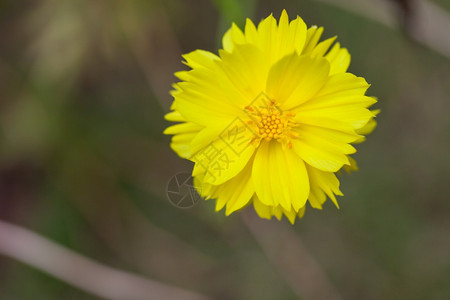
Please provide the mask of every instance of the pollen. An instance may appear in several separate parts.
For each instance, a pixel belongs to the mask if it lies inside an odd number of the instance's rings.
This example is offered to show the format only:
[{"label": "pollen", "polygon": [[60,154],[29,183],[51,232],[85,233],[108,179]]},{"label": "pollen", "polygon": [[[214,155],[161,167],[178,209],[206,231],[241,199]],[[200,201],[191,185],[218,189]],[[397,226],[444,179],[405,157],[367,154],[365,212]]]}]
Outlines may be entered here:
[{"label": "pollen", "polygon": [[256,106],[258,105],[244,107],[244,109],[251,119],[248,123],[256,126],[255,131],[258,135],[260,140],[270,141],[275,140],[281,143],[288,148],[292,148],[290,140],[297,137],[297,134],[292,131],[292,128],[297,125],[292,118],[296,115],[291,112],[285,112],[280,109],[275,100],[270,100],[267,104]]}]

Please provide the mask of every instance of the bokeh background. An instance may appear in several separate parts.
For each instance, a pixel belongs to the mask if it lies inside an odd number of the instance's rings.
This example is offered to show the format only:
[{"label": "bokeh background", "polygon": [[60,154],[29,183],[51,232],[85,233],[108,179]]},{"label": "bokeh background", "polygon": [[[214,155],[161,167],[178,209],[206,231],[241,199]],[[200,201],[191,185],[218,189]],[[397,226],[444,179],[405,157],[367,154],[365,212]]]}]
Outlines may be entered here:
[{"label": "bokeh background", "polygon": [[[423,20],[423,1],[365,0],[341,1],[289,0],[278,1],[162,0],[105,1],[61,0],[32,1],[1,0],[0,8],[0,220],[20,226],[99,263],[175,287],[194,291],[215,299],[298,299],[323,288],[312,272],[309,280],[295,277],[297,271],[308,274],[310,264],[322,272],[324,283],[333,287],[336,298],[347,299],[450,299],[450,48],[450,27],[438,26],[430,38],[420,24],[449,20],[450,4],[448,0],[425,1],[439,17]],[[368,93],[379,98],[376,108],[381,108],[377,128],[364,144],[359,145],[356,157],[361,171],[341,176],[341,188],[345,196],[340,199],[340,211],[328,202],[322,212],[307,208],[306,216],[292,227],[284,220],[261,223],[240,213],[225,217],[223,212],[215,213],[213,201],[202,201],[191,209],[179,209],[170,204],[166,196],[166,186],[172,175],[191,170],[192,165],[176,156],[169,148],[170,138],[161,133],[168,124],[163,118],[172,100],[168,93],[175,79],[173,72],[186,68],[181,62],[181,54],[200,48],[216,52],[223,34],[233,20],[242,27],[246,16],[258,21],[273,12],[277,19],[285,7],[292,18],[299,13],[308,25],[318,24],[325,27],[324,38],[337,35],[341,44],[349,49],[352,56],[350,71],[366,78],[372,85]],[[23,262],[0,253],[0,299],[102,299]],[[298,251],[283,251],[290,243],[301,245]],[[292,234],[280,245],[278,231]],[[267,236],[261,235],[260,227],[269,228]]]}]

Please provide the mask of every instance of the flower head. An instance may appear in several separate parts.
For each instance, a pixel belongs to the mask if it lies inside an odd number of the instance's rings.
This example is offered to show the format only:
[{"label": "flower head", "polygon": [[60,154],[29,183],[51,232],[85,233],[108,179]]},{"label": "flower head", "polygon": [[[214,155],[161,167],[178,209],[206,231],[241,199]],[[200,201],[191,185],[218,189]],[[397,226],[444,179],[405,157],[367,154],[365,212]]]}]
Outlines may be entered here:
[{"label": "flower head", "polygon": [[343,168],[355,170],[356,164],[350,155],[357,151],[351,144],[360,142],[373,130],[375,113],[367,108],[377,101],[372,97],[364,96],[369,85],[365,79],[346,72],[351,61],[348,51],[335,42],[335,37],[319,42],[324,28],[313,26],[308,28],[299,16],[290,22],[287,13],[283,10],[278,24],[272,15],[261,21],[257,27],[248,18],[243,32],[234,24],[223,36],[223,47],[217,55],[207,51],[197,50],[183,56],[190,70],[175,73],[181,82],[174,84],[174,102],[165,119],[179,123],[168,127],[164,133],[173,135],[171,146],[177,154],[196,163],[192,173],[200,194],[208,199],[216,199],[216,211],[226,208],[226,215],[252,204],[260,217],[270,219],[273,215],[280,219],[284,215],[293,223],[297,216],[303,217],[307,201],[312,208],[320,209],[328,196],[338,206],[335,195],[342,195],[335,173]]}]

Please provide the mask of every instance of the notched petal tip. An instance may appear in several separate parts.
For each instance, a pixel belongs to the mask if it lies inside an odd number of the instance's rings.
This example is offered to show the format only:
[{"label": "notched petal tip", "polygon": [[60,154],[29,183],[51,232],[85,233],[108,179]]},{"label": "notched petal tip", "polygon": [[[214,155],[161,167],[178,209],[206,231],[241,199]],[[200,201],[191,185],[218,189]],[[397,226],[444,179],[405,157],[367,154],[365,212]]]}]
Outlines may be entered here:
[{"label": "notched petal tip", "polygon": [[303,208],[299,210],[298,215],[299,218],[303,218],[306,210],[306,206],[303,207]]},{"label": "notched petal tip", "polygon": [[294,225],[296,220],[297,216],[295,213],[293,216],[286,216],[286,217],[291,224],[292,225]]},{"label": "notched petal tip", "polygon": [[[176,111],[172,111],[164,115],[164,119],[170,122],[181,122],[185,121],[183,117],[177,112]],[[167,130],[166,128],[165,132]]]},{"label": "notched petal tip", "polygon": [[264,27],[267,26],[272,25],[276,26],[277,24],[277,20],[273,17],[273,13],[271,13],[268,17],[264,18],[258,25],[258,31],[263,30]]},{"label": "notched petal tip", "polygon": [[[371,111],[374,117],[377,117],[378,115],[381,111],[381,109],[376,109]],[[373,98],[376,102],[374,103],[378,102],[376,97],[372,97],[374,96],[370,97]]]},{"label": "notched petal tip", "polygon": [[280,16],[279,24],[283,23],[287,24],[289,21],[289,17],[287,12],[286,9],[283,9]]}]

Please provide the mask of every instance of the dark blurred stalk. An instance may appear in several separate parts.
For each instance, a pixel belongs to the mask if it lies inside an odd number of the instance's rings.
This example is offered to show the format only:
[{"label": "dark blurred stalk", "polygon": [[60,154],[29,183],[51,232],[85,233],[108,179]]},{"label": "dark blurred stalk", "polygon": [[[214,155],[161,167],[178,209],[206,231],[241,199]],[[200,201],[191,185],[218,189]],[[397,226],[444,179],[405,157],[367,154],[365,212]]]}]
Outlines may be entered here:
[{"label": "dark blurred stalk", "polygon": [[101,298],[123,300],[127,299],[140,300],[182,299],[187,300],[207,300],[208,297],[176,287],[171,286],[103,265],[56,244],[28,230],[5,222],[0,221],[0,254],[7,256],[34,267],[63,281]]}]

